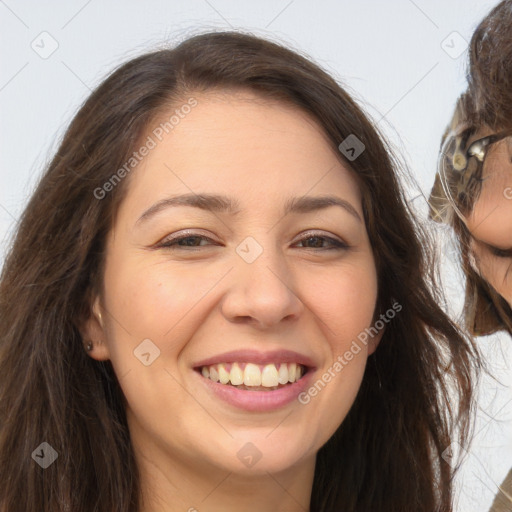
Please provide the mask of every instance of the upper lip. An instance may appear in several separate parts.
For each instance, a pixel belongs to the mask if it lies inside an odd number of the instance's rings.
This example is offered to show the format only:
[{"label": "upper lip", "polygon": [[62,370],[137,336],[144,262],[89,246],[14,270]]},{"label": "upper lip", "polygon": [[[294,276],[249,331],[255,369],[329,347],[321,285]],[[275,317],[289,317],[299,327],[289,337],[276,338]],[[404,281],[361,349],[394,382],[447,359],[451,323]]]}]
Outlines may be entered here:
[{"label": "upper lip", "polygon": [[286,350],[279,350],[263,352],[261,351],[247,349],[245,350],[240,350],[227,352],[213,356],[198,362],[193,365],[196,368],[215,364],[241,362],[259,364],[282,363],[296,363],[311,369],[314,368],[313,360],[307,356],[294,351]]}]

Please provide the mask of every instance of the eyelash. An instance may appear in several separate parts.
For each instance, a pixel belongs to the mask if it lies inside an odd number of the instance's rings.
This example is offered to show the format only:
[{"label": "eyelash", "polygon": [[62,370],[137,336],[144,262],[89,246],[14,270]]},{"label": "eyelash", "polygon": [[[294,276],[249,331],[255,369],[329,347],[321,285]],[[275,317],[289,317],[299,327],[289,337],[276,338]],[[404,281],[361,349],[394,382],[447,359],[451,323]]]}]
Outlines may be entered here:
[{"label": "eyelash", "polygon": [[490,246],[490,250],[493,255],[500,258],[508,258],[512,257],[512,251],[510,250],[506,250],[500,249]]},{"label": "eyelash", "polygon": [[[199,248],[205,246],[182,246],[178,245],[179,241],[190,239],[196,239],[198,238],[202,240],[214,241],[205,236],[192,233],[167,240],[158,245],[158,248],[163,248],[173,250],[177,248],[180,250],[184,249],[187,250],[198,250]],[[318,238],[327,241],[333,245],[333,247],[323,248],[305,248],[317,251],[346,250],[350,248],[347,244],[331,237],[315,234],[307,233],[307,235],[300,239],[298,242],[303,242],[306,240]]]}]

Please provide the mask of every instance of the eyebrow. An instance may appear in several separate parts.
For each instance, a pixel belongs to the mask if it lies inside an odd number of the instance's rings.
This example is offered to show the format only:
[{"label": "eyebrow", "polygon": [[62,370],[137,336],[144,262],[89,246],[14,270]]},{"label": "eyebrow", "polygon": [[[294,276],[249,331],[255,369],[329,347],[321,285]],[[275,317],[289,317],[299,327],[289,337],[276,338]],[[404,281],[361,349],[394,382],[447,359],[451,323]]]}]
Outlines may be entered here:
[{"label": "eyebrow", "polygon": [[[136,222],[137,226],[163,210],[171,207],[186,206],[198,208],[207,211],[224,213],[235,215],[241,211],[239,203],[237,200],[225,196],[214,194],[198,194],[193,193],[174,196],[160,200],[143,212]],[[347,201],[338,197],[328,195],[315,197],[307,196],[290,198],[285,203],[283,215],[294,213],[304,214],[334,206],[341,207],[354,217],[361,223],[362,219],[356,209]]]}]

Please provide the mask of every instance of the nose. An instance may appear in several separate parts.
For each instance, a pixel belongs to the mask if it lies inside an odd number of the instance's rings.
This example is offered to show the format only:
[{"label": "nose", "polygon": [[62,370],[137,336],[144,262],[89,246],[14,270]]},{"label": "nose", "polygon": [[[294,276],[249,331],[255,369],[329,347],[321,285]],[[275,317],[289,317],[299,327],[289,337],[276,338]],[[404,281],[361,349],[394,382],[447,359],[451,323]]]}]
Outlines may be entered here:
[{"label": "nose", "polygon": [[230,322],[251,324],[257,328],[263,329],[278,325],[282,321],[293,321],[298,319],[306,307],[295,289],[297,283],[289,267],[286,263],[284,255],[277,250],[264,249],[262,254],[252,263],[248,263],[235,254],[235,267],[230,274],[230,285],[222,303],[222,313]]}]

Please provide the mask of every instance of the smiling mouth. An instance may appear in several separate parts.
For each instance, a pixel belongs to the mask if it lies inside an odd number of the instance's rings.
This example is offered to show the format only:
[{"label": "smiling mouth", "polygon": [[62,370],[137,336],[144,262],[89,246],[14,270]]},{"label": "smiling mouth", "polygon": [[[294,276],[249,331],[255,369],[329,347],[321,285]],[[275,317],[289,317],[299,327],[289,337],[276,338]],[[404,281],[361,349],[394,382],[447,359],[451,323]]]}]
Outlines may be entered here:
[{"label": "smiling mouth", "polygon": [[293,362],[289,363],[272,363],[264,365],[250,363],[234,362],[232,363],[223,363],[204,366],[195,369],[205,378],[217,383],[234,387],[242,390],[257,391],[271,391],[283,388],[300,380],[308,371],[308,367]]}]

